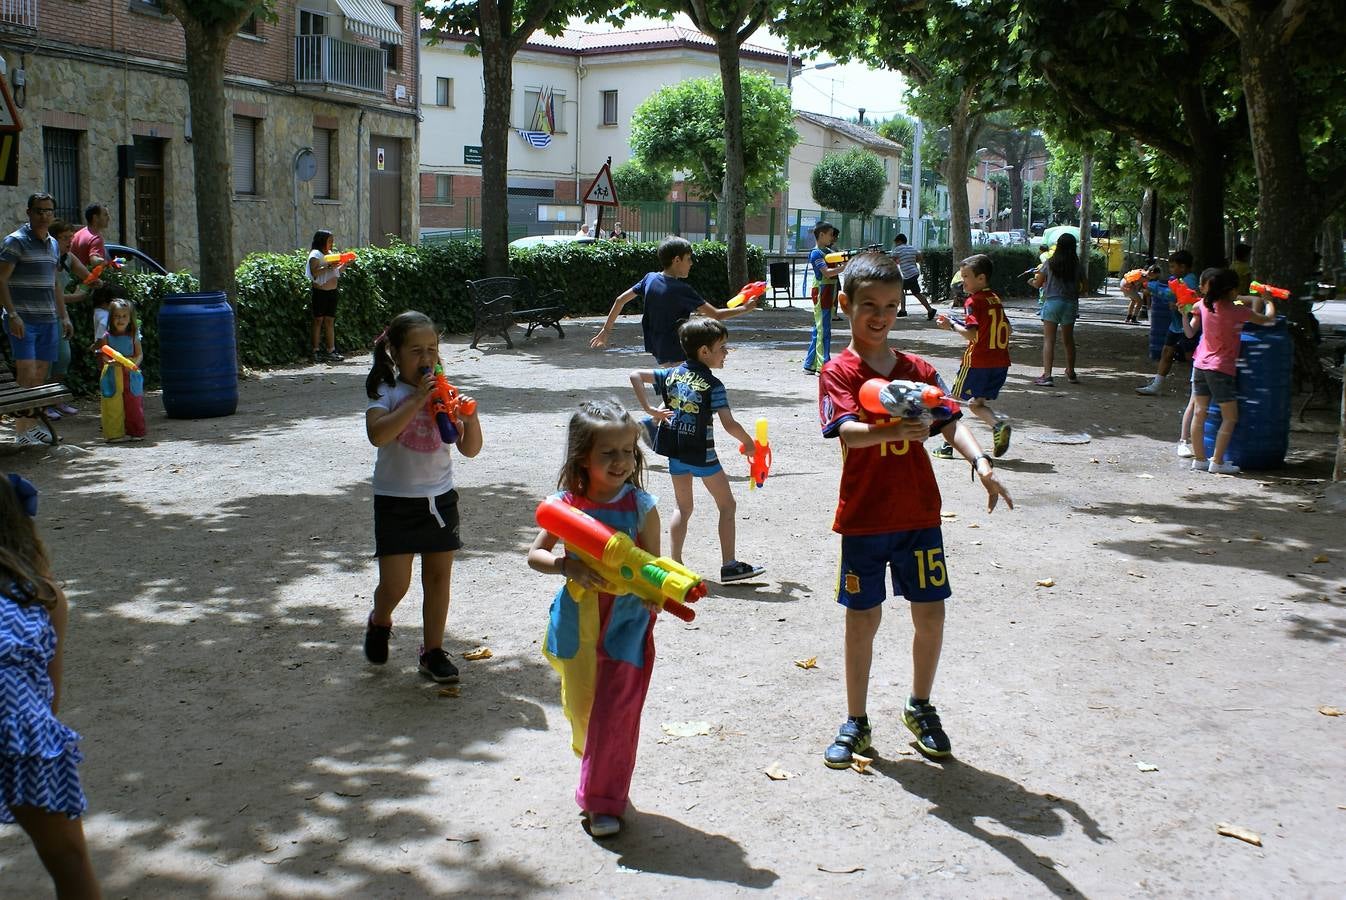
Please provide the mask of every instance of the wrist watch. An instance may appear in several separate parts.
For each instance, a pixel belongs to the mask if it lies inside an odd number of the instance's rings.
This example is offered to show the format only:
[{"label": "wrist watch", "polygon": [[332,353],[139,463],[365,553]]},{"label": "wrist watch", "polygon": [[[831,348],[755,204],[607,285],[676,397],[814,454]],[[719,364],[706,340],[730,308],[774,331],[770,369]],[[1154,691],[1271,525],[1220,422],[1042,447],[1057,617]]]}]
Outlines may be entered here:
[{"label": "wrist watch", "polygon": [[980,454],[971,460],[971,469],[974,480],[979,473],[977,469],[978,464],[981,460],[985,460],[993,472],[994,468],[994,463],[992,458],[984,454]]}]

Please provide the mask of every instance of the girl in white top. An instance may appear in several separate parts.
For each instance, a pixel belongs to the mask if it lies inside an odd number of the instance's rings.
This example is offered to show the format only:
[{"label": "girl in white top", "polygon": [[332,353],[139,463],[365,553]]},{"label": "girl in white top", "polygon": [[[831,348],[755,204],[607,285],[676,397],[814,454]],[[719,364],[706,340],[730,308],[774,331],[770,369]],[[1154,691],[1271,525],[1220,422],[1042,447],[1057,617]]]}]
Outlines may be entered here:
[{"label": "girl in white top", "polygon": [[[334,236],[330,231],[319,230],[314,235],[305,268],[311,287],[310,297],[313,322],[312,333],[313,362],[343,362],[344,357],[335,350],[334,322],[338,296],[338,280],[346,262],[328,263],[324,257],[333,252]],[[321,339],[326,336],[326,350],[322,347]]]},{"label": "girl in white top", "polygon": [[[438,361],[438,335],[432,321],[421,312],[407,311],[396,316],[375,343],[372,366],[365,385],[369,397],[365,426],[369,440],[378,450],[373,476],[376,556],[379,564],[379,580],[367,626],[363,650],[371,663],[382,664],[387,660],[393,612],[409,589],[414,555],[421,554],[423,597],[423,644],[419,653],[419,672],[440,683],[457,682],[459,673],[441,646],[450,600],[450,582],[454,553],[461,545],[451,446],[444,443],[427,403],[434,384],[433,370]],[[455,447],[467,458],[476,457],[482,446],[482,433],[475,410],[461,420]]]}]

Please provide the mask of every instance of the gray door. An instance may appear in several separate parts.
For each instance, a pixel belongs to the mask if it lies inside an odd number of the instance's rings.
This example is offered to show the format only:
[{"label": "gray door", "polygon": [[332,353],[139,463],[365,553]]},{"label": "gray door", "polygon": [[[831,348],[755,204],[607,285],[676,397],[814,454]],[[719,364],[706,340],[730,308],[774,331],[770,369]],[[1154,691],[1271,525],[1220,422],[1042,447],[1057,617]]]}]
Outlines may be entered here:
[{"label": "gray door", "polygon": [[390,241],[389,235],[405,239],[402,228],[401,183],[401,138],[381,135],[371,135],[369,164],[370,168],[370,243],[375,246],[388,246]]}]

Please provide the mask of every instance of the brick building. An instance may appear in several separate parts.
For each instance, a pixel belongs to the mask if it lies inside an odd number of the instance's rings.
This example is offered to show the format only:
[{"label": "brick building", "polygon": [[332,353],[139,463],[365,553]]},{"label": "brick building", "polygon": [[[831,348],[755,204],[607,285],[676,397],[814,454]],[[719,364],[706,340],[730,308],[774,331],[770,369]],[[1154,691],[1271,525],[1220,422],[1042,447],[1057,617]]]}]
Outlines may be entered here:
[{"label": "brick building", "polygon": [[[412,240],[418,232],[418,20],[410,0],[278,0],[276,22],[250,20],[231,44],[226,67],[226,96],[232,112],[231,148],[236,258],[254,251],[306,248],[316,228],[332,229],[341,247],[385,242],[389,232]],[[55,196],[59,215],[81,222],[84,205],[102,201],[113,211],[108,240],[124,239],[174,269],[199,267],[191,129],[182,27],[156,0],[6,0],[0,4],[0,52],[24,128],[19,134],[17,186],[0,188],[0,226],[23,222],[26,195],[41,188]],[[296,164],[305,149],[312,152],[316,171],[310,181],[298,180]],[[124,168],[119,179],[118,147],[130,147]]]}]

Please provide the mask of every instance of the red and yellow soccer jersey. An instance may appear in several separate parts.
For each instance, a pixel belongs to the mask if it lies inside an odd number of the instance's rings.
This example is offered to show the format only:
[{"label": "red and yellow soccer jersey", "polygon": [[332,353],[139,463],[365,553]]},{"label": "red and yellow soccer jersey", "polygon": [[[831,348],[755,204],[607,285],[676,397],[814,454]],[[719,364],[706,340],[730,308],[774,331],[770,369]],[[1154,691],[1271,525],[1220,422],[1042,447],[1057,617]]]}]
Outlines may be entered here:
[{"label": "red and yellow soccer jersey", "polygon": [[973,368],[1004,368],[1011,365],[1010,356],[1008,351],[1010,328],[1001,300],[995,292],[986,289],[969,296],[965,302],[965,326],[978,328],[976,340],[968,345],[963,357],[963,366]]},{"label": "red and yellow soccer jersey", "polygon": [[[920,442],[896,441],[863,448],[851,448],[842,443],[842,473],[833,530],[842,535],[865,535],[921,529],[940,525],[941,497],[927,452]],[[933,366],[919,357],[894,351],[894,364],[890,372],[876,372],[849,347],[823,365],[819,383],[819,416],[824,437],[838,437],[841,424],[852,420],[869,423],[895,421],[889,416],[877,416],[863,409],[858,399],[861,386],[870,378],[900,379],[930,383],[948,391]]]}]

